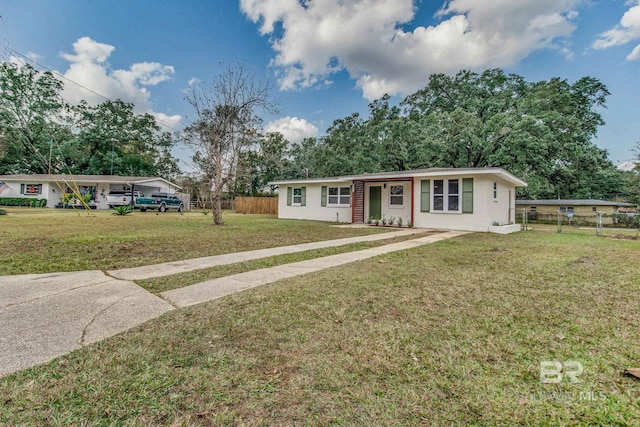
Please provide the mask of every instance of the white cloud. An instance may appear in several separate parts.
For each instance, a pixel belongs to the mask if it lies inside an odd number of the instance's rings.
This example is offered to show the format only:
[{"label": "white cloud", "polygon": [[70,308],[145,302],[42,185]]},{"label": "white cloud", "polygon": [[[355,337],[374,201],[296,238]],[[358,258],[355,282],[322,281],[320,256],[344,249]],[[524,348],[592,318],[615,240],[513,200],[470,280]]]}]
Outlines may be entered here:
[{"label": "white cloud", "polygon": [[318,136],[318,128],[314,125],[306,120],[295,117],[286,116],[277,120],[269,122],[264,128],[265,132],[279,132],[290,142],[294,143],[299,142],[306,138]]},{"label": "white cloud", "polygon": [[173,67],[153,62],[144,62],[132,64],[128,70],[122,69],[112,70],[107,61],[116,48],[113,46],[97,42],[88,37],[82,37],[73,44],[74,54],[62,53],[62,57],[70,62],[69,68],[63,73],[64,77],[80,85],[65,81],[63,96],[70,102],[74,104],[84,100],[91,105],[95,105],[105,101],[104,97],[114,100],[119,99],[134,104],[136,111],[140,113],[151,113],[164,124],[172,127],[179,122],[181,116],[171,116],[153,111],[148,87],[153,86],[170,79],[175,71]]},{"label": "white cloud", "polygon": [[27,58],[33,62],[36,62],[42,58],[41,56],[37,54],[32,52],[28,52],[26,56],[27,56]]},{"label": "white cloud", "polygon": [[164,113],[154,112],[150,113],[155,117],[157,122],[160,126],[162,131],[170,132],[171,133],[175,132],[181,120],[181,115],[172,115],[170,116]]},{"label": "white cloud", "polygon": [[367,99],[375,99],[385,94],[407,94],[423,86],[431,73],[454,73],[462,69],[478,69],[512,66],[536,50],[550,48],[561,51],[566,57],[571,55],[557,40],[571,36],[577,14],[575,7],[583,0],[451,0],[437,13],[438,25],[420,26],[409,32],[402,30],[401,25],[414,22],[416,6],[414,0],[308,0],[302,4],[297,0],[240,0],[241,9],[253,22],[258,23],[262,34],[271,36],[272,46],[276,53],[271,65],[276,66],[280,89],[300,89],[325,83],[330,75],[345,69],[355,80]]},{"label": "white cloud", "polygon": [[[640,39],[640,0],[636,0],[629,3],[630,7],[621,18],[620,23],[613,28],[599,35],[593,46],[596,49],[605,49],[614,46],[626,44],[632,41]],[[627,57],[627,60],[633,60],[640,59],[640,44],[638,44]]]}]

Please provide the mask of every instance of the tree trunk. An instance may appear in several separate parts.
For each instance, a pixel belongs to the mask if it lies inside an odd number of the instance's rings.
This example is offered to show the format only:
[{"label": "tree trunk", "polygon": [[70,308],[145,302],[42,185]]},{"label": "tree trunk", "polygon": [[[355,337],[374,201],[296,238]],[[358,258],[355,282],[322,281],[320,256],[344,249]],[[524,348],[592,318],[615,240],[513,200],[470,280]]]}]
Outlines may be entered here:
[{"label": "tree trunk", "polygon": [[213,216],[214,225],[224,225],[224,223],[222,215],[221,196],[219,195],[214,195],[212,200],[212,204]]}]

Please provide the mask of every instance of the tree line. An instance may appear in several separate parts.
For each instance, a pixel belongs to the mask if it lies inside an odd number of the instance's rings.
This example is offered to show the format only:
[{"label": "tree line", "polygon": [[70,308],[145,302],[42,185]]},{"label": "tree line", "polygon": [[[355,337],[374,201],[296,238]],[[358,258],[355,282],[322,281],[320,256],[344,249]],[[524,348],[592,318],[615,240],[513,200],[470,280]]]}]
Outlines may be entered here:
[{"label": "tree line", "polygon": [[605,124],[600,112],[606,105],[607,87],[596,79],[587,76],[572,84],[559,78],[529,83],[522,76],[492,69],[481,73],[462,71],[454,76],[432,74],[426,87],[408,96],[398,105],[392,105],[387,95],[371,103],[367,118],[356,113],[334,121],[323,137],[306,139],[297,144],[286,144],[276,135],[267,136],[253,151],[248,152],[243,164],[250,182],[239,173],[240,187],[257,193],[272,177],[287,178],[321,177],[438,167],[502,167],[529,183],[529,187],[519,190],[519,198],[572,198],[617,199],[633,197],[637,192],[636,174],[619,171],[608,157],[608,153],[593,142],[599,127]]}]

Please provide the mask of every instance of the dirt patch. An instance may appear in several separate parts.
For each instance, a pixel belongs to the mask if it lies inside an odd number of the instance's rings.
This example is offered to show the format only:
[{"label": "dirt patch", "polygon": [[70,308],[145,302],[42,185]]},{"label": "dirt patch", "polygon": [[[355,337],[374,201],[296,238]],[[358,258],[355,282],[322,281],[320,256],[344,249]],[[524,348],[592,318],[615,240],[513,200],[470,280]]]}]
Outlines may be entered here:
[{"label": "dirt patch", "polygon": [[587,256],[582,256],[573,262],[573,264],[588,265],[597,265],[598,261],[594,258]]}]

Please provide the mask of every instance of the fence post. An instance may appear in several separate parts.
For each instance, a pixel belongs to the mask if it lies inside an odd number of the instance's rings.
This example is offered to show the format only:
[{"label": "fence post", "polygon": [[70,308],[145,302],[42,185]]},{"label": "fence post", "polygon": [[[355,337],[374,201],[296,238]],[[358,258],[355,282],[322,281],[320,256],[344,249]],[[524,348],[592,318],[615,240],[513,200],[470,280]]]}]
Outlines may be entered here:
[{"label": "fence post", "polygon": [[562,233],[562,222],[560,210],[558,208],[557,215],[557,231],[558,233]]}]

